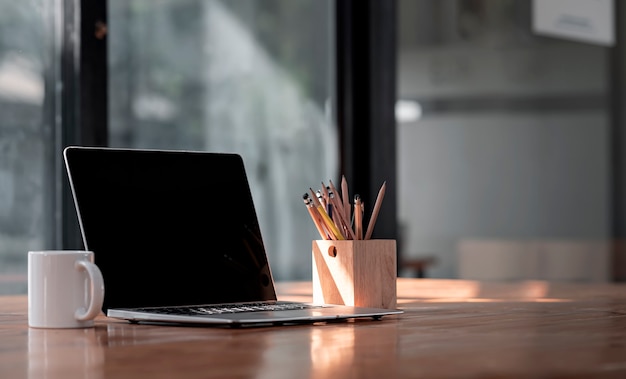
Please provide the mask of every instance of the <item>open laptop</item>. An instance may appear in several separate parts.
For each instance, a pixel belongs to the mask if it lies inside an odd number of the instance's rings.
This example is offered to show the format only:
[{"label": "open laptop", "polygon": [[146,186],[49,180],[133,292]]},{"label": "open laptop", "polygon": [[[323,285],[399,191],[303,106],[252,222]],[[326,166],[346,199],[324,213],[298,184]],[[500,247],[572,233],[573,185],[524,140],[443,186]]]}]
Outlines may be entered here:
[{"label": "open laptop", "polygon": [[342,306],[318,306],[310,304],[278,301],[242,158],[236,154],[197,152],[79,147],[73,146],[64,149],[64,158],[77,212],[85,249],[93,251],[96,263],[102,272],[105,284],[104,312],[108,316],[136,322],[241,325],[271,323],[311,322],[366,317],[378,318],[403,311]]}]

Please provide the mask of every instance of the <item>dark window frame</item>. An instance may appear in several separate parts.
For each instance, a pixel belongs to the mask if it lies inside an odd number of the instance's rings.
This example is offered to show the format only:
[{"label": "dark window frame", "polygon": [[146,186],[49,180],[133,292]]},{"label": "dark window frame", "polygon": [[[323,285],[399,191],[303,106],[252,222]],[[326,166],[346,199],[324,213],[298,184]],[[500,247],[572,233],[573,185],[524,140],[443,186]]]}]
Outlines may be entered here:
[{"label": "dark window frame", "polygon": [[614,4],[615,45],[611,49],[607,81],[609,90],[610,108],[609,114],[610,124],[608,140],[610,169],[609,174],[609,202],[611,206],[610,220],[611,224],[610,237],[612,241],[611,252],[609,259],[611,271],[609,275],[612,280],[618,282],[626,282],[626,203],[624,199],[626,195],[626,153],[626,133],[625,129],[626,121],[626,49],[624,49],[624,35],[626,28],[619,20],[626,20],[626,5],[619,1]]},{"label": "dark window frame", "polygon": [[383,204],[372,237],[396,239],[397,235],[396,129],[395,118],[396,83],[396,0],[337,0],[336,5],[336,12],[338,124],[340,133],[341,156],[341,170],[346,176],[350,189],[359,193],[366,203],[366,216],[370,213],[380,187],[384,181],[387,186]]},{"label": "dark window frame", "polygon": [[80,234],[77,217],[69,185],[62,161],[61,151],[66,146],[72,145],[95,146],[106,146],[108,141],[108,79],[106,30],[107,20],[107,0],[80,1],[64,0],[63,5],[63,30],[61,52],[61,80],[63,84],[61,92],[61,132],[57,145],[56,178],[62,182],[55,186],[60,189],[59,204],[61,221],[56,228],[55,234],[61,242],[61,247],[65,249],[76,249],[84,247]]}]

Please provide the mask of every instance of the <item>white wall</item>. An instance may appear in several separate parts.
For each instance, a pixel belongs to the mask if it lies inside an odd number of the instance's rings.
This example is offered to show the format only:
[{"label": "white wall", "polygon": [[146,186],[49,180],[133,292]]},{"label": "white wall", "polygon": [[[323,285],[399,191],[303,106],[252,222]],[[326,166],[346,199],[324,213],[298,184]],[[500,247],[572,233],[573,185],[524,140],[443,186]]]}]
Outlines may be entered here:
[{"label": "white wall", "polygon": [[[576,45],[534,48],[470,49],[464,47],[401,49],[399,57],[399,98],[447,100],[453,97],[457,102],[477,97],[496,100],[504,96],[513,102],[511,109],[472,111],[429,114],[427,110],[418,122],[397,125],[399,219],[403,223],[404,253],[411,256],[436,255],[438,262],[426,273],[431,277],[459,277],[459,245],[468,240],[541,242],[558,241],[587,243],[607,239],[609,227],[609,143],[607,110],[597,108],[513,111],[516,102],[549,97],[562,98],[603,96],[606,83],[605,76],[606,62],[601,52]],[[599,272],[579,280],[604,280],[608,275],[603,265]],[[484,264],[484,277],[502,269]],[[599,260],[605,262],[606,250],[596,249],[592,254],[600,254]],[[562,254],[562,264],[580,264]],[[563,248],[548,244],[541,251]],[[550,275],[535,273],[528,278]]]}]

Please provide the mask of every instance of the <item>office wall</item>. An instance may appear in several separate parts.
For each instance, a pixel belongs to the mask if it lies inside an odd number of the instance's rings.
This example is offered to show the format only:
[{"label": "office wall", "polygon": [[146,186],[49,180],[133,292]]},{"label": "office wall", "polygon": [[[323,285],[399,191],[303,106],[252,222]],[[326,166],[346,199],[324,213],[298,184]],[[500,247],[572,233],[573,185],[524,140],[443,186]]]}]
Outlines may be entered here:
[{"label": "office wall", "polygon": [[414,255],[437,255],[438,262],[429,273],[435,277],[456,277],[458,273],[457,244],[468,239],[542,240],[546,239],[595,240],[607,238],[609,225],[607,139],[606,117],[598,112],[587,111],[569,114],[535,115],[461,115],[434,117],[398,127],[400,221],[405,224],[406,251]]}]

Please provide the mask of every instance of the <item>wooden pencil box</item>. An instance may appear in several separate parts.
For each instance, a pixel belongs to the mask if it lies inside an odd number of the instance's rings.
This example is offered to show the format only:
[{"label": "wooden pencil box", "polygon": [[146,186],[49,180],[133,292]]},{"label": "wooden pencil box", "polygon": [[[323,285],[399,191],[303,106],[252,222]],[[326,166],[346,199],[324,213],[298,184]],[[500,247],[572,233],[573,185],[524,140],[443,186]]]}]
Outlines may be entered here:
[{"label": "wooden pencil box", "polygon": [[317,304],[336,304],[363,307],[391,309],[395,309],[397,305],[396,285],[397,271],[396,240],[375,240],[315,240],[312,244],[313,278],[313,302]]}]

